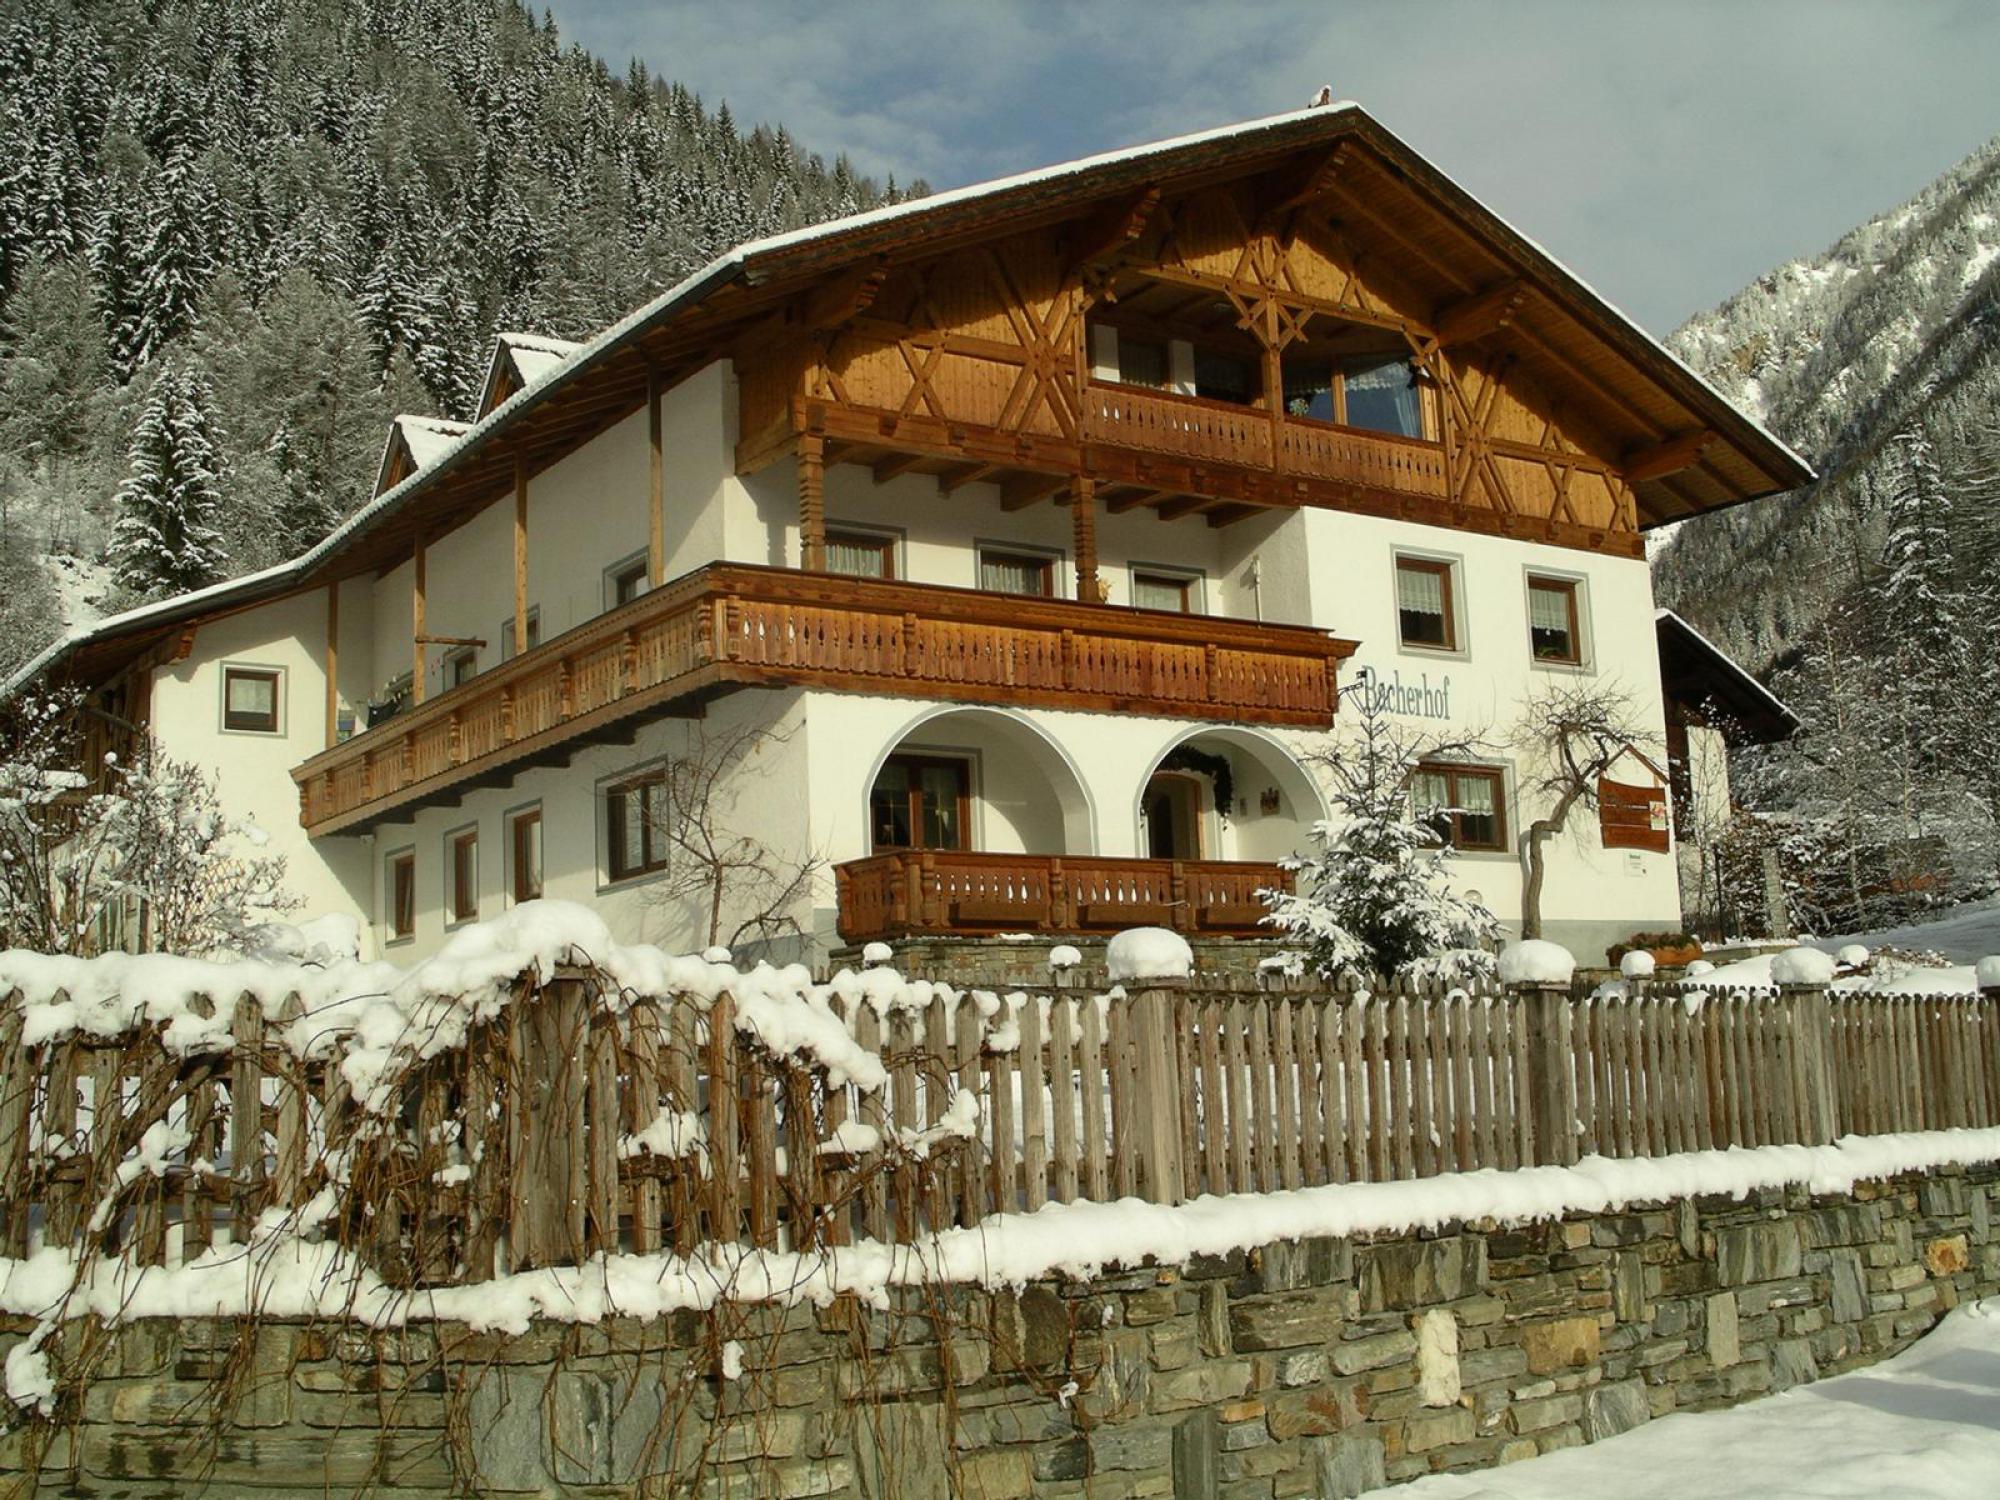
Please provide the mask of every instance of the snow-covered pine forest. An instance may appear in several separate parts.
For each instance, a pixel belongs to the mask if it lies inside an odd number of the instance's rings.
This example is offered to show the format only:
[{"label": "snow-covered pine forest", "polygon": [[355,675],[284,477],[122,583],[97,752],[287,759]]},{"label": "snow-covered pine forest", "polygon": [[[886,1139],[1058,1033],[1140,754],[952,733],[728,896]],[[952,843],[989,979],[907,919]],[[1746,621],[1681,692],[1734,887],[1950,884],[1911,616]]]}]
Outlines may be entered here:
[{"label": "snow-covered pine forest", "polygon": [[[1905,907],[1983,888],[2000,864],[2000,336],[2000,139],[1981,148],[1899,208],[1860,226],[1819,257],[1786,264],[1675,332],[1667,342],[1722,390],[1801,451],[1823,474],[1809,490],[1680,526],[1656,552],[1657,594],[1771,683],[1805,723],[1795,739],[1737,765],[1736,792],[1754,807],[1780,814],[1779,822],[1740,828],[1739,868],[1748,879],[1759,841],[1780,841],[1804,922],[1829,930],[1866,925]],[[1883,889],[1884,863],[1915,876],[1916,891]]]},{"label": "snow-covered pine forest", "polygon": [[0,23],[0,507],[0,668],[24,659],[67,620],[270,564],[309,545],[368,496],[389,417],[404,410],[464,417],[496,329],[588,336],[732,244],[901,196],[804,150],[782,127],[741,128],[728,109],[635,65],[619,76],[512,0],[50,0]]}]

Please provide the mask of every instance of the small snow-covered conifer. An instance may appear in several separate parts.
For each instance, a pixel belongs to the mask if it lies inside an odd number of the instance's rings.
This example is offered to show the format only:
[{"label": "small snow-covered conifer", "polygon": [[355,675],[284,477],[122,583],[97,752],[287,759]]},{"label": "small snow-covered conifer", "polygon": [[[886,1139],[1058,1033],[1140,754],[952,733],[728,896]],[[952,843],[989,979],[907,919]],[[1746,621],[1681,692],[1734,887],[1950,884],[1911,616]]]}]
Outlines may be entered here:
[{"label": "small snow-covered conifer", "polygon": [[210,415],[212,396],[206,379],[196,370],[169,367],[160,374],[149,391],[133,433],[128,474],[117,495],[118,514],[109,554],[120,585],[152,597],[199,588],[220,578],[227,556],[216,528],[226,471]]}]

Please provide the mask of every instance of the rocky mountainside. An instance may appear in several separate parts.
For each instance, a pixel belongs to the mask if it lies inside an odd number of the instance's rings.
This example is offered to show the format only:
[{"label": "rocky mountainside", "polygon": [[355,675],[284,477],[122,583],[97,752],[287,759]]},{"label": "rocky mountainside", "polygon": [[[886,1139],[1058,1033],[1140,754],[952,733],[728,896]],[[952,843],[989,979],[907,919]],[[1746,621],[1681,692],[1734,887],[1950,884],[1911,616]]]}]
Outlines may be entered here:
[{"label": "rocky mountainside", "polygon": [[1662,601],[1703,625],[1759,672],[1790,662],[1833,603],[1880,568],[1892,435],[1919,418],[1927,423],[1947,469],[1970,483],[2000,395],[2000,138],[1970,155],[1902,206],[1851,231],[1822,255],[1780,266],[1712,311],[1693,318],[1667,340],[1678,354],[1815,464],[1823,478],[1804,492],[1684,525],[1656,551],[1656,585]]}]

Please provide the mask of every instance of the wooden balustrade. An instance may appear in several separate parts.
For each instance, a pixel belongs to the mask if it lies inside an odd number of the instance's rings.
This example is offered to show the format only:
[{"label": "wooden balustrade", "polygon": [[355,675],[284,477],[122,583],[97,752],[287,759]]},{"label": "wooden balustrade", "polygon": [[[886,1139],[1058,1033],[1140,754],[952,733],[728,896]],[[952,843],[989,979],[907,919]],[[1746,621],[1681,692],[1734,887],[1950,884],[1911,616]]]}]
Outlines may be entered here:
[{"label": "wooden balustrade", "polygon": [[689,574],[311,758],[292,772],[301,794],[301,821],[315,836],[364,827],[390,813],[450,796],[467,781],[551,757],[633,718],[736,686],[798,686],[899,696],[1320,727],[1330,724],[1337,704],[1336,670],[1354,645],[1313,629],[719,563]]},{"label": "wooden balustrade", "polygon": [[913,934],[971,934],[1019,931],[1067,933],[1110,930],[1149,925],[1170,927],[1190,934],[1267,936],[1261,890],[1292,890],[1292,875],[1274,863],[1019,855],[962,851],[908,850],[884,853],[836,866],[840,934],[850,942]]},{"label": "wooden balustrade", "polygon": [[1444,448],[1439,443],[1313,422],[1273,418],[1267,410],[1187,396],[1138,390],[1124,386],[1091,384],[1086,389],[1084,435],[1089,442],[1146,450],[1198,462],[1226,464],[1440,500],[1451,497]]}]

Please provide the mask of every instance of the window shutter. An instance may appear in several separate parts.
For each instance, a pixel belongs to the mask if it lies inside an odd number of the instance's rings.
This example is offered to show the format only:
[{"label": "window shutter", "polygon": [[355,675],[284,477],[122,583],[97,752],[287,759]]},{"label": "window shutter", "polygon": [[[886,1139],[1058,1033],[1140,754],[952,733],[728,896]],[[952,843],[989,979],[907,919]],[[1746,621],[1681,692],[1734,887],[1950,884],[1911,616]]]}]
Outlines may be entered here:
[{"label": "window shutter", "polygon": [[1632,786],[1601,777],[1598,784],[1601,842],[1606,849],[1628,848],[1667,853],[1671,844],[1666,788],[1660,786]]}]

